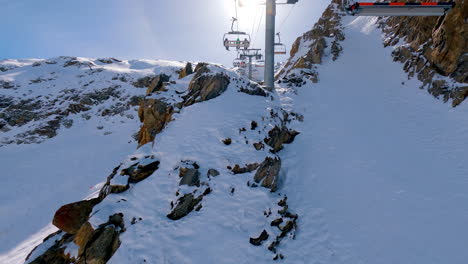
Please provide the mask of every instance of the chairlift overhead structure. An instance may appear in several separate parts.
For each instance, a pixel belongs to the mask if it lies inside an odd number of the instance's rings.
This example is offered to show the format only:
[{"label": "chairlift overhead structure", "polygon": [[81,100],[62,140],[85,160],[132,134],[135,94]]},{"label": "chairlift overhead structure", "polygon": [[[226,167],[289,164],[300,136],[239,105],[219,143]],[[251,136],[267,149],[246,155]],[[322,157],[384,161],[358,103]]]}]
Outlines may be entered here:
[{"label": "chairlift overhead structure", "polygon": [[280,34],[279,32],[275,34],[278,36],[278,42],[275,42],[274,45],[274,54],[279,55],[286,54],[286,47],[281,41]]},{"label": "chairlift overhead structure", "polygon": [[241,57],[239,56],[237,57],[233,60],[233,66],[239,68],[245,68],[247,67],[247,63],[246,63],[245,59],[241,59]]},{"label": "chairlift overhead structure", "polygon": [[354,16],[443,16],[454,7],[455,3],[453,1],[447,2],[372,2],[357,2],[349,3],[345,0],[346,2],[344,6],[347,14]]},{"label": "chairlift overhead structure", "polygon": [[223,35],[223,46],[228,50],[232,47],[237,49],[237,50],[242,48],[245,49],[249,48],[251,41],[250,35],[247,33],[242,31],[234,30],[234,23],[237,23],[237,18],[232,18],[231,30]]},{"label": "chairlift overhead structure", "polygon": [[248,78],[251,79],[252,79],[252,61],[253,59],[257,60],[257,61],[262,59],[263,57],[264,56],[260,53],[261,49],[251,48],[247,49],[241,50],[241,55],[240,53],[239,58],[243,60],[248,59],[248,67],[249,69],[248,74]]}]

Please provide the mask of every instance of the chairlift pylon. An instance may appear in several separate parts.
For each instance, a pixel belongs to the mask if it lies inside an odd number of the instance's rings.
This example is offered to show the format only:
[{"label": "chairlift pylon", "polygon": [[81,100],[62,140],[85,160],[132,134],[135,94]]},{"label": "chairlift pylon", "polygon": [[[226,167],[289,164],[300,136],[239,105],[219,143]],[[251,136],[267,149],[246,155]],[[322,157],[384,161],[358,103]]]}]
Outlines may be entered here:
[{"label": "chairlift pylon", "polygon": [[251,39],[249,34],[245,32],[234,30],[234,23],[237,23],[237,18],[232,18],[231,30],[223,35],[223,45],[228,51],[230,47],[235,48],[238,50],[242,48],[243,49],[247,49],[250,47]]},{"label": "chairlift pylon", "polygon": [[346,0],[345,1],[344,7],[347,14],[354,16],[443,16],[455,6],[454,1],[446,2],[372,2],[356,2],[350,3]]},{"label": "chairlift pylon", "polygon": [[275,42],[274,45],[274,54],[280,55],[282,54],[286,54],[286,46],[281,42],[280,33],[281,32],[276,33],[276,34],[278,37],[278,42]]}]

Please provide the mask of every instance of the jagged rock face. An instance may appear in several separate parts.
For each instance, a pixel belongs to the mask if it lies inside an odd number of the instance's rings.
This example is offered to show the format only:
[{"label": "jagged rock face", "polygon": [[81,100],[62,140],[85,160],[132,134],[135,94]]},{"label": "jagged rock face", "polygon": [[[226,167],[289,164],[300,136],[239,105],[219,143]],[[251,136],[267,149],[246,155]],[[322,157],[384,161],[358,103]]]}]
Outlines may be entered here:
[{"label": "jagged rock face", "polygon": [[[398,61],[404,64],[404,70],[408,73],[409,77],[417,76],[418,79],[423,82],[423,86],[435,97],[442,96],[445,103],[452,98],[452,105],[455,106],[461,103],[465,99],[468,93],[468,57],[466,54],[468,51],[468,25],[466,22],[468,15],[468,4],[464,1],[457,1],[455,6],[447,15],[440,17],[393,17],[380,20],[381,27],[386,36],[385,46],[396,45],[401,38],[408,44],[397,47],[393,54],[394,60]],[[445,81],[437,78],[440,75],[449,77],[460,84],[451,84]]]},{"label": "jagged rock face", "polygon": [[87,244],[91,239],[95,231],[91,224],[89,222],[85,222],[80,228],[76,234],[73,240],[75,244],[80,247],[79,248],[78,255],[82,255]]},{"label": "jagged rock face", "polygon": [[[41,255],[36,258],[29,263],[27,258],[25,263],[34,264],[68,264],[73,261],[65,254],[65,249],[64,245],[72,242],[73,236],[69,234],[65,234],[62,238],[57,241],[53,246],[48,249]],[[48,238],[51,239],[53,238]]]},{"label": "jagged rock face", "polygon": [[179,75],[179,79],[183,78],[193,73],[193,70],[192,65],[189,61],[184,68],[180,71]]},{"label": "jagged rock face", "polygon": [[[337,7],[342,4],[337,0],[333,0],[331,5],[327,7],[322,16],[314,26],[313,29],[307,32],[296,40],[292,46],[290,53],[290,58],[287,62],[282,70],[276,76],[277,79],[285,78],[284,82],[291,78],[291,76],[288,77],[294,69],[298,69],[300,74],[314,82],[314,83],[318,81],[318,76],[314,69],[314,65],[323,63],[322,62],[323,57],[326,52],[326,48],[328,48],[326,38],[332,43],[330,52],[333,56],[332,59],[336,60],[343,49],[339,43],[345,39],[343,31],[343,27],[341,23],[341,18],[344,14]],[[301,84],[302,80],[297,82],[297,84]]]},{"label": "jagged rock face", "polygon": [[167,217],[172,220],[177,220],[182,218],[190,213],[201,200],[202,200],[203,196],[200,196],[196,198],[191,194],[185,194],[185,195],[179,198],[176,206]]},{"label": "jagged rock face", "polygon": [[146,95],[148,95],[157,91],[160,91],[164,89],[164,82],[168,82],[170,80],[170,76],[169,76],[165,74],[160,74],[155,77],[151,79],[150,78],[150,83],[147,88]]},{"label": "jagged rock face", "polygon": [[184,105],[188,106],[198,102],[206,101],[214,98],[222,94],[227,88],[230,82],[229,77],[222,73],[210,74],[211,72],[207,65],[199,66],[197,65],[196,73],[191,81],[189,85],[189,92],[184,98]]},{"label": "jagged rock face", "polygon": [[264,139],[264,142],[272,148],[271,153],[275,153],[283,149],[283,144],[289,144],[293,142],[295,138],[299,133],[299,132],[292,130],[291,130],[284,126],[280,128],[276,125],[273,129],[268,132],[269,137]]},{"label": "jagged rock face", "polygon": [[267,157],[260,165],[254,177],[255,182],[258,183],[263,182],[260,184],[264,187],[271,189],[272,191],[276,191],[278,183],[279,177],[279,173],[281,166],[281,161],[279,158],[275,158]]},{"label": "jagged rock face", "polygon": [[138,112],[140,120],[143,124],[139,131],[138,140],[139,146],[140,146],[153,141],[157,133],[161,132],[162,130],[171,120],[174,109],[173,106],[159,99],[146,99],[140,103],[140,107]]},{"label": "jagged rock face", "polygon": [[53,223],[56,227],[65,232],[71,234],[75,234],[88,219],[91,213],[94,206],[97,202],[96,198],[91,200],[86,200],[73,203],[65,205],[59,208],[55,214],[53,219]]},{"label": "jagged rock face", "polygon": [[197,187],[200,183],[200,179],[199,181],[200,175],[198,169],[194,168],[189,168],[183,167],[179,169],[179,177],[181,178],[179,184],[180,185],[184,185],[193,186],[197,185]]},{"label": "jagged rock face", "polygon": [[[125,175],[129,176],[128,183],[136,183],[141,181],[147,178],[148,177],[156,171],[159,167],[160,162],[159,161],[155,161],[145,165],[139,164],[138,163],[133,165],[128,168],[124,169],[121,171],[121,175]],[[126,185],[125,190],[128,189]]]},{"label": "jagged rock face", "polygon": [[86,247],[85,252],[85,256],[77,263],[96,264],[104,264],[108,261],[118,248],[121,243],[119,237],[119,232],[113,226],[109,226],[100,230],[94,235],[95,239]]}]

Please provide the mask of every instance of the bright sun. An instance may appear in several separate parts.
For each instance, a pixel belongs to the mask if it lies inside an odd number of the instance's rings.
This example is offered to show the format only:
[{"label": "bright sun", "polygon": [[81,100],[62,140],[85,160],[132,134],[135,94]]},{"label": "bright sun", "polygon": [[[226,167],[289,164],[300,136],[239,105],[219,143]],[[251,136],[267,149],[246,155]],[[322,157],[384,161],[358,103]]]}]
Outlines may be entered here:
[{"label": "bright sun", "polygon": [[[227,10],[230,17],[236,17],[236,3],[237,5],[237,14],[239,31],[243,31],[250,34],[253,30],[254,34],[258,27],[264,9],[264,5],[261,4],[265,2],[264,0],[227,0],[226,3]],[[237,30],[236,26],[233,30]]]}]

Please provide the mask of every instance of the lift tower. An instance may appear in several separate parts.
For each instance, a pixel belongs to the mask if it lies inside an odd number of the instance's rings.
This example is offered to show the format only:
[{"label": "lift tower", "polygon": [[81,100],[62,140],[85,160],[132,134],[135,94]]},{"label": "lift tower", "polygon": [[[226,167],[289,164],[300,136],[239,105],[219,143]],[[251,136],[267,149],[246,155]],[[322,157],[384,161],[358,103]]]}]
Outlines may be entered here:
[{"label": "lift tower", "polygon": [[[264,76],[266,90],[267,89],[271,91],[274,89],[274,67],[275,61],[274,63],[275,43],[275,27],[276,5],[277,5],[276,0],[266,0],[266,14],[265,19],[266,17],[265,44],[265,65]],[[288,0],[282,3],[277,4],[296,4],[299,0]]]}]

